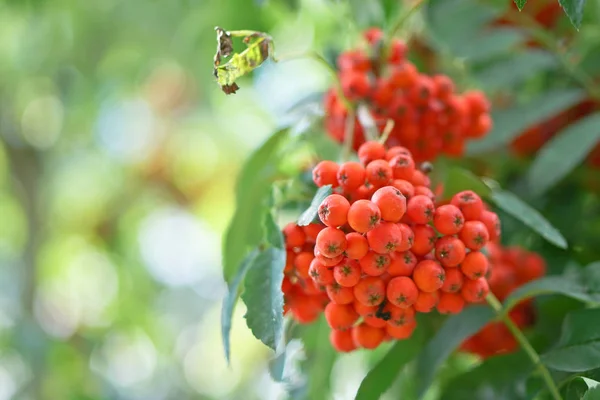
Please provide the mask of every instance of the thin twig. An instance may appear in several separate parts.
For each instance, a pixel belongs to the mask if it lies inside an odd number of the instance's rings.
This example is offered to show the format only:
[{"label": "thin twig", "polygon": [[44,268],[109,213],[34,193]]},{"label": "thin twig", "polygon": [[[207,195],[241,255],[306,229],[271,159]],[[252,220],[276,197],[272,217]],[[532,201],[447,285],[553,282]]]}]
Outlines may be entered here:
[{"label": "thin twig", "polygon": [[395,125],[395,121],[392,119],[388,119],[385,126],[381,136],[379,139],[379,143],[385,144],[389,137]]},{"label": "thin twig", "polygon": [[515,338],[519,343],[532,362],[537,368],[541,375],[550,393],[554,400],[562,400],[560,393],[549,371],[541,361],[539,355],[524,335],[504,311],[502,305],[495,295],[490,292],[486,298],[488,303],[511,332]]}]

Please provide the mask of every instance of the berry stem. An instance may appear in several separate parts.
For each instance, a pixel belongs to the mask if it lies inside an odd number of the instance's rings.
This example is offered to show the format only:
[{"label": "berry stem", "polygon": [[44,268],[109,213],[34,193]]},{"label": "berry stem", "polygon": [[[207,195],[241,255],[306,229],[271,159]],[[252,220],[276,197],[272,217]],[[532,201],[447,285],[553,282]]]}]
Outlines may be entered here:
[{"label": "berry stem", "polygon": [[416,0],[412,6],[406,11],[401,13],[399,17],[395,23],[394,23],[389,31],[387,36],[388,44],[385,48],[389,50],[389,43],[391,43],[392,38],[397,34],[405,23],[427,0]]},{"label": "berry stem", "polygon": [[356,117],[354,109],[349,109],[346,117],[345,126],[343,148],[342,147],[341,160],[343,161],[349,161],[354,141],[355,119]]},{"label": "berry stem", "polygon": [[385,126],[382,134],[379,140],[380,143],[385,144],[395,125],[395,123],[393,119],[388,119]]},{"label": "berry stem", "polygon": [[528,29],[533,37],[537,40],[548,50],[552,52],[569,75],[582,86],[588,93],[592,97],[597,100],[600,100],[600,88],[596,85],[591,77],[584,71],[579,68],[577,64],[572,62],[568,55],[564,51],[561,47],[560,40],[553,35],[550,31],[546,29],[532,17],[525,13],[509,8],[507,15],[507,19],[515,23]]},{"label": "berry stem", "polygon": [[515,338],[529,357],[534,365],[539,371],[551,395],[554,400],[563,400],[556,385],[548,370],[541,361],[539,355],[525,336],[504,311],[501,303],[493,293],[489,293],[486,298],[488,303],[511,332]]},{"label": "berry stem", "polygon": [[274,62],[282,62],[295,60],[302,59],[312,59],[318,62],[325,67],[330,73],[334,79],[335,84],[337,93],[339,99],[344,105],[347,110],[352,110],[356,107],[346,98],[343,92],[339,78],[336,70],[322,55],[315,51],[306,51],[308,52],[292,53],[276,58],[273,54],[272,58]]}]

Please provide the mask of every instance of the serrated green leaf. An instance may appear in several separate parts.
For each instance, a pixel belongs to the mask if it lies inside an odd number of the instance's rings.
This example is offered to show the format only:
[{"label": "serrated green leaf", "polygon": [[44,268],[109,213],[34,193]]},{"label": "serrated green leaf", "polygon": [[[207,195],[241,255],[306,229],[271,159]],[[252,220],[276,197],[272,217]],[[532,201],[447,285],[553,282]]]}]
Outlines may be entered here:
[{"label": "serrated green leaf", "polygon": [[301,215],[298,220],[297,224],[300,226],[306,226],[313,222],[318,216],[318,209],[323,200],[332,193],[332,185],[327,185],[318,189],[316,193],[311,202],[311,204]]},{"label": "serrated green leaf", "polygon": [[283,335],[283,294],[281,290],[286,254],[285,250],[272,247],[260,252],[253,262],[245,277],[244,284],[245,289],[241,297],[248,308],[245,316],[247,324],[256,338],[260,340],[266,345],[275,350]]},{"label": "serrated green leaf", "polygon": [[580,372],[600,367],[600,309],[584,309],[571,312],[565,318],[563,323],[561,336],[558,345],[541,356],[542,361],[549,367],[556,370],[572,372]]},{"label": "serrated green leaf", "polygon": [[284,370],[287,354],[286,349],[269,361],[268,367],[270,376],[272,377],[275,382],[284,382]]},{"label": "serrated green leaf", "polygon": [[527,1],[528,0],[514,0],[514,2],[517,6],[517,8],[521,11],[525,5]]},{"label": "serrated green leaf", "polygon": [[264,210],[263,203],[269,194],[270,186],[277,172],[277,164],[281,158],[280,147],[289,137],[289,129],[281,129],[274,134],[252,153],[242,168],[236,187],[236,210],[224,236],[222,255],[223,259],[223,269],[225,280],[229,283],[249,250],[262,242]]},{"label": "serrated green leaf", "polygon": [[267,212],[265,215],[264,223],[266,240],[268,244],[276,248],[285,249],[285,242],[282,231],[275,221],[272,212]]},{"label": "serrated green leaf", "polygon": [[580,164],[600,140],[600,113],[596,113],[574,123],[554,137],[541,148],[537,155],[528,172],[528,182],[532,192],[538,195],[543,193],[562,179],[579,164]]},{"label": "serrated green leaf", "polygon": [[546,51],[531,49],[528,50],[494,63],[475,73],[475,79],[489,90],[505,90],[520,84],[530,78],[544,71],[555,69],[559,65],[554,55]]},{"label": "serrated green leaf", "polygon": [[474,334],[493,318],[494,314],[490,308],[483,306],[474,306],[466,309],[461,313],[452,316],[447,319],[440,329],[424,348],[417,360],[418,392],[420,396],[429,388],[437,371],[440,366],[455,349],[467,338]]},{"label": "serrated green leaf", "polygon": [[417,329],[409,339],[397,341],[382,359],[373,367],[362,381],[355,398],[357,400],[364,400],[377,399],[390,388],[400,372],[418,353],[422,347],[423,337],[423,333],[421,329]]},{"label": "serrated green leaf", "polygon": [[589,265],[583,269],[574,272],[566,273],[562,276],[549,276],[531,282],[522,286],[513,292],[505,301],[504,306],[505,310],[509,310],[522,300],[531,297],[548,294],[560,294],[583,302],[600,305],[600,261]]},{"label": "serrated green leaf", "polygon": [[506,145],[521,134],[526,129],[535,124],[542,122],[561,111],[570,107],[578,103],[584,99],[586,95],[584,90],[578,89],[564,89],[562,90],[553,90],[542,94],[538,97],[529,101],[527,104],[519,104],[510,109],[495,111],[492,114],[494,125],[491,132],[487,136],[481,140],[470,142],[467,149],[469,154],[476,154],[497,149]]},{"label": "serrated green leaf", "polygon": [[559,0],[559,3],[569,18],[571,22],[576,29],[580,28],[583,17],[584,7],[587,0]]},{"label": "serrated green leaf", "polygon": [[444,185],[444,198],[450,198],[457,193],[466,190],[471,190],[483,197],[489,197],[491,193],[491,189],[478,177],[466,169],[457,167],[452,167],[448,172],[445,178]]},{"label": "serrated green leaf", "polygon": [[231,322],[236,303],[239,296],[240,285],[244,278],[247,272],[252,266],[256,257],[259,255],[258,250],[255,250],[247,255],[228,288],[228,292],[223,302],[221,316],[221,327],[222,337],[226,359],[229,364],[230,361],[230,340]]},{"label": "serrated green leaf", "polygon": [[536,210],[524,202],[515,195],[507,191],[497,189],[492,191],[491,197],[493,201],[497,206],[523,223],[539,234],[549,242],[560,248],[566,249],[568,246],[566,240],[558,230],[554,227]]},{"label": "serrated green leaf", "polygon": [[485,400],[490,398],[499,399],[524,400],[527,398],[524,393],[521,393],[520,387],[523,383],[530,373],[533,367],[530,360],[526,354],[522,351],[517,353],[492,357],[487,359],[481,364],[469,371],[458,376],[446,384],[442,390],[442,398],[446,400],[460,400],[464,399],[475,400]]}]

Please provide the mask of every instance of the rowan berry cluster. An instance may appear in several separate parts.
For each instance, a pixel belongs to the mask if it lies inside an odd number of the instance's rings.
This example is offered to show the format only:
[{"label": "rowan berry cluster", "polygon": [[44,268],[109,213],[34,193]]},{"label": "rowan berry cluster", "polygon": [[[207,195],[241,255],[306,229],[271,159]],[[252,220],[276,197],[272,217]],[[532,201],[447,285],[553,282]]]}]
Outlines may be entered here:
[{"label": "rowan berry cluster", "polygon": [[325,318],[332,329],[330,337],[333,346],[340,352],[349,352],[359,347],[373,349],[385,340],[410,338],[416,326],[415,314],[436,311],[444,314],[459,313],[467,303],[482,302],[490,289],[487,280],[488,258],[481,250],[491,241],[497,240],[500,234],[500,223],[497,215],[487,209],[479,196],[471,191],[459,192],[446,204],[437,203],[428,176],[416,166],[410,151],[398,146],[387,149],[379,142],[365,142],[358,150],[359,162],[336,163],[332,161],[322,161],[313,169],[313,180],[319,186],[332,185],[334,192],[319,205],[318,214],[321,223],[302,227],[291,224],[284,229],[288,253],[283,289],[286,304],[285,313],[290,312],[299,322],[311,322],[324,308]]},{"label": "rowan berry cluster", "polygon": [[[365,31],[364,36],[369,45],[366,49],[355,49],[344,52],[338,58],[339,77],[344,97],[353,104],[367,104],[380,131],[390,119],[396,122],[387,142],[391,146],[401,145],[409,149],[417,162],[431,160],[441,153],[459,157],[463,154],[466,140],[484,137],[493,125],[489,113],[489,102],[481,91],[468,91],[461,95],[456,93],[454,82],[446,75],[429,76],[420,73],[415,65],[407,60],[407,45],[402,40],[392,39],[388,52],[383,45],[383,32],[375,27]],[[325,122],[326,130],[331,137],[340,142],[344,140],[348,110],[335,89],[331,89],[327,94],[325,100],[326,117]],[[354,148],[358,148],[365,140],[364,129],[356,118],[353,132]]]},{"label": "rowan berry cluster", "polygon": [[[487,247],[490,264],[490,275],[488,279],[491,290],[501,302],[513,291],[527,282],[537,279],[545,275],[546,267],[544,259],[536,253],[527,251],[518,247],[511,247],[505,248],[492,242]],[[461,346],[462,350],[476,354],[483,358],[499,354],[512,352],[518,349],[518,344],[506,326],[500,322],[494,322],[486,325],[477,333],[465,341]],[[509,313],[511,320],[521,329],[531,326],[534,321],[534,311],[531,300],[527,299],[516,305]]]}]

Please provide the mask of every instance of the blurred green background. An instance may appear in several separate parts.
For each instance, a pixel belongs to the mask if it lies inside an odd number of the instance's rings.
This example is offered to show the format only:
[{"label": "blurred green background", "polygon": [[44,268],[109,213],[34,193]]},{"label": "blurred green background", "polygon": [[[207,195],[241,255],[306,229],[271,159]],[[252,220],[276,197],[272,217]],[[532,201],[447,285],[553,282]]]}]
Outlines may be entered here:
[{"label": "blurred green background", "polygon": [[234,208],[233,187],[237,172],[246,155],[280,124],[284,110],[307,94],[325,89],[329,81],[327,71],[309,60],[262,67],[253,80],[242,80],[240,93],[226,97],[212,79],[212,58],[216,45],[214,28],[268,30],[275,38],[280,52],[318,48],[317,32],[330,39],[343,23],[345,6],[321,0],[308,0],[296,5],[278,1],[266,7],[251,0],[146,0],[34,1],[0,1],[0,399],[106,399],[277,398],[283,386],[272,382],[265,367],[270,354],[249,332],[243,320],[243,304],[237,308],[232,337],[233,355],[231,367],[227,367],[223,354],[219,324],[220,304],[226,290],[220,267],[220,239]]},{"label": "blurred green background", "polygon": [[[245,156],[281,125],[298,122],[305,113],[288,111],[327,89],[332,80],[324,66],[307,59],[276,64],[269,62],[239,82],[241,88],[236,95],[224,96],[212,76],[212,58],[216,48],[214,25],[230,30],[250,29],[268,32],[274,39],[278,57],[316,49],[332,62],[336,53],[357,43],[360,29],[373,24],[385,26],[398,15],[401,1],[321,0],[0,0],[0,399],[284,399],[286,387],[270,378],[267,364],[272,355],[246,328],[243,303],[238,304],[233,322],[231,367],[226,365],[220,335],[220,307],[227,289],[221,273],[221,237],[234,211],[234,183]],[[447,2],[438,0],[430,35],[435,43],[444,39],[440,64],[462,87],[482,85],[489,91],[516,90],[536,92],[550,81],[559,86],[563,82],[546,73],[558,69],[556,63],[544,62],[530,72],[514,73],[514,68],[504,68],[502,74],[472,74],[496,62],[532,54],[521,31],[505,29],[493,38],[496,46],[478,46],[464,37],[475,37],[491,17],[474,6],[470,18],[485,17],[480,24],[459,24],[445,17]],[[333,399],[352,399],[368,366],[385,352],[354,352],[335,361],[324,330],[315,325],[311,334],[324,340],[315,346],[334,363],[331,381]],[[530,197],[535,206],[553,215],[561,228],[590,240],[571,213],[553,209],[542,200]],[[572,47],[587,56],[595,54],[600,38],[598,24],[587,24]],[[329,368],[325,363],[322,379],[312,385],[328,391]],[[453,359],[445,370],[465,369],[470,360]],[[408,29],[421,31],[423,20],[418,16],[410,20]],[[563,190],[560,204],[579,205]],[[565,256],[547,251],[562,269]],[[589,3],[594,18],[600,15],[598,1]],[[510,235],[518,243],[531,243],[528,236]],[[427,69],[427,51],[415,63]],[[506,160],[502,154],[495,162],[503,167]],[[459,52],[460,61],[446,56]],[[564,16],[561,25],[572,31]],[[451,47],[453,39],[464,47]],[[508,221],[507,230],[517,231]]]}]

